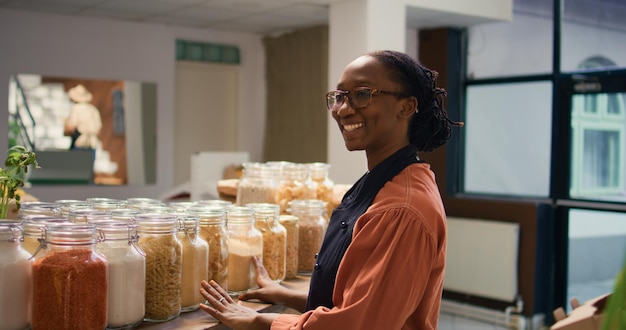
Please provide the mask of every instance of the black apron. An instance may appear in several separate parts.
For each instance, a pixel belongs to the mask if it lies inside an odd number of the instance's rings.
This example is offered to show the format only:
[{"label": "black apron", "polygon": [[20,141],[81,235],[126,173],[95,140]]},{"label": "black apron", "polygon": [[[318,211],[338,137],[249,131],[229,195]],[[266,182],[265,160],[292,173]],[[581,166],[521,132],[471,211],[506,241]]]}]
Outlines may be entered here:
[{"label": "black apron", "polygon": [[369,172],[362,176],[345,194],[340,204],[332,214],[321,248],[316,258],[316,262],[311,276],[309,293],[305,310],[312,310],[319,306],[333,307],[332,296],[338,268],[345,252],[350,244],[354,225],[358,218],[366,211],[381,188],[389,181],[410,164],[421,162],[417,156],[417,148],[411,145],[401,149],[386,159]]}]

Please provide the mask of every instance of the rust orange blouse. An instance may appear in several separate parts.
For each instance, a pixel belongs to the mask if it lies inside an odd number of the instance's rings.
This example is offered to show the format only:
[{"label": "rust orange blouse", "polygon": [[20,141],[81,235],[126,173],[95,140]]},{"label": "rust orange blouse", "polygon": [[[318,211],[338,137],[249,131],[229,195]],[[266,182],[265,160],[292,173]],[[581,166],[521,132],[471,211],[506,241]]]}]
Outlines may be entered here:
[{"label": "rust orange blouse", "polygon": [[408,166],[381,189],[368,209],[356,222],[351,242],[339,266],[333,294],[334,308],[319,307],[299,315],[282,314],[274,320],[270,329],[421,329],[437,329],[443,286],[446,246],[446,231],[445,212],[433,172],[427,163],[418,163]]}]

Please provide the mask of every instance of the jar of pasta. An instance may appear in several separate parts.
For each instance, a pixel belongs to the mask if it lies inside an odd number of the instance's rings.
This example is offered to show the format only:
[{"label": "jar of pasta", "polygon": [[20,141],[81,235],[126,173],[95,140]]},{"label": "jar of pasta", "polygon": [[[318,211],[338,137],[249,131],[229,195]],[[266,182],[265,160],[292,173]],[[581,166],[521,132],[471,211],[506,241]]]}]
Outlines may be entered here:
[{"label": "jar of pasta", "polygon": [[188,214],[198,216],[199,220],[199,235],[209,244],[208,269],[208,273],[207,280],[213,280],[226,290],[228,290],[228,237],[226,225],[226,212],[224,208],[219,206],[195,206],[187,210]]},{"label": "jar of pasta", "polygon": [[279,220],[280,224],[286,229],[286,249],[285,272],[285,279],[291,279],[296,278],[298,271],[298,237],[299,233],[298,218],[292,215],[280,215]]},{"label": "jar of pasta", "polygon": [[23,249],[20,244],[22,237],[21,225],[16,221],[8,221],[2,220],[0,224],[0,329],[26,329],[29,325],[30,285],[31,281],[31,263],[29,259],[31,255]]},{"label": "jar of pasta", "polygon": [[256,275],[256,271],[252,259],[255,257],[262,261],[263,251],[263,237],[260,231],[254,227],[255,220],[254,216],[254,212],[251,208],[242,206],[236,206],[227,209],[226,213],[228,234],[229,259],[228,291],[231,295],[242,293],[252,288],[257,288]]},{"label": "jar of pasta", "polygon": [[47,224],[68,223],[67,219],[52,217],[39,217],[35,218],[30,218],[22,220],[23,240],[21,246],[31,255],[37,254],[39,250],[45,246],[44,242],[45,236],[45,228]]},{"label": "jar of pasta", "polygon": [[302,200],[316,198],[316,184],[310,178],[308,165],[296,163],[292,163],[284,166],[282,170],[282,179],[277,188],[276,197],[277,202],[280,206],[280,214],[286,214],[289,202],[295,199]]},{"label": "jar of pasta", "polygon": [[286,244],[287,236],[286,230],[278,221],[280,208],[277,204],[263,203],[253,203],[245,205],[254,210],[255,220],[255,228],[261,232],[263,237],[263,264],[267,271],[270,278],[276,282],[279,283],[285,279]]},{"label": "jar of pasta", "polygon": [[290,202],[290,213],[298,218],[299,234],[298,259],[298,274],[303,275],[310,275],[315,264],[316,255],[320,250],[327,226],[326,221],[323,215],[325,211],[325,202],[318,200],[294,200]]},{"label": "jar of pasta", "polygon": [[250,203],[275,203],[276,201],[277,178],[278,172],[276,167],[261,163],[244,163],[243,168],[242,177],[239,181],[237,189],[236,204],[240,206],[243,206]]},{"label": "jar of pasta", "polygon": [[172,214],[141,213],[135,216],[139,238],[139,245],[145,253],[146,266],[145,297],[145,311],[144,320],[150,322],[163,322],[176,318],[180,315],[181,307],[182,265],[182,245],[176,235],[178,223],[176,216]]},{"label": "jar of pasta", "polygon": [[208,279],[208,259],[209,247],[207,241],[202,238],[199,234],[199,217],[196,215],[178,214],[179,225],[178,236],[183,248],[182,252],[183,258],[182,271],[181,312],[190,312],[198,309],[200,304],[205,301],[204,297],[200,294],[201,282]]},{"label": "jar of pasta", "polygon": [[121,329],[130,328],[140,324],[143,319],[145,308],[144,300],[145,294],[145,254],[138,245],[137,226],[127,222],[110,220],[95,223],[99,238],[95,249],[106,257],[109,268],[108,304],[108,314],[107,329]]},{"label": "jar of pasta", "polygon": [[338,206],[334,204],[333,192],[335,184],[329,177],[330,164],[318,162],[308,164],[311,180],[315,182],[316,192],[314,199],[320,200],[326,203],[326,211],[324,215],[327,221],[329,220],[333,210]]},{"label": "jar of pasta", "polygon": [[108,266],[105,257],[94,249],[96,241],[96,230],[94,224],[62,223],[46,225],[44,243],[46,247],[35,254],[32,269],[32,313],[31,328],[39,330],[104,329],[107,324],[108,276]]}]

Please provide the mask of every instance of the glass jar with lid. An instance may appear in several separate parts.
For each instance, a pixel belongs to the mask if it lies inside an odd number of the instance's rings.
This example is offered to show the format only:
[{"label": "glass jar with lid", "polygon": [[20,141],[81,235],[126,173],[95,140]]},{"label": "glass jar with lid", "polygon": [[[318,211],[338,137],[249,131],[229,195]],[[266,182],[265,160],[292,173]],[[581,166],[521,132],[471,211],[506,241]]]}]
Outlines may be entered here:
[{"label": "glass jar with lid", "polygon": [[93,208],[97,210],[108,210],[117,209],[124,206],[125,202],[121,200],[111,198],[99,197],[95,197],[93,198],[88,198],[87,197],[86,202],[91,203]]},{"label": "glass jar with lid", "polygon": [[237,188],[236,205],[243,206],[252,203],[276,203],[276,192],[278,181],[278,175],[279,173],[277,168],[263,163],[250,162],[243,164],[243,168],[242,177],[239,181]]},{"label": "glass jar with lid", "polygon": [[291,200],[289,210],[291,214],[298,217],[299,236],[298,257],[298,274],[303,275],[310,275],[315,264],[315,258],[321,247],[327,226],[326,220],[323,215],[325,211],[325,202],[318,200]]},{"label": "glass jar with lid", "polygon": [[146,262],[145,305],[145,311],[144,320],[150,322],[164,322],[176,318],[180,315],[181,307],[182,263],[182,246],[176,235],[178,223],[176,216],[172,214],[141,213],[135,216],[139,238],[139,245],[145,253]]},{"label": "glass jar with lid", "polygon": [[280,208],[277,204],[263,203],[253,203],[245,205],[254,210],[255,220],[255,227],[262,233],[263,239],[263,264],[267,271],[270,278],[279,283],[285,279],[287,231],[279,222],[279,216]]},{"label": "glass jar with lid", "polygon": [[95,224],[98,232],[98,242],[95,249],[106,257],[109,268],[108,313],[107,329],[124,329],[134,327],[142,322],[145,309],[144,301],[145,291],[145,255],[138,245],[137,225],[125,222],[113,220],[109,221],[100,221]]},{"label": "glass jar with lid", "polygon": [[61,212],[61,216],[67,218],[71,209],[80,209],[78,208],[87,209],[93,209],[93,204],[89,202],[83,200],[69,199],[61,199],[63,200],[58,200],[54,203],[58,204]]},{"label": "glass jar with lid", "polygon": [[226,209],[226,214],[228,234],[229,259],[228,292],[233,295],[245,292],[250,289],[257,288],[256,276],[256,272],[252,258],[257,258],[262,261],[263,251],[263,237],[260,231],[255,226],[254,210],[248,207],[242,206],[234,206]]},{"label": "glass jar with lid", "polygon": [[83,329],[104,329],[107,324],[108,278],[108,265],[104,256],[95,250],[96,236],[95,224],[64,223],[46,225],[44,238],[45,249],[41,249],[34,257],[32,269],[32,296],[31,323],[32,329],[47,329],[60,330]]},{"label": "glass jar with lid", "polygon": [[285,279],[291,279],[296,278],[298,271],[298,245],[299,233],[298,218],[293,215],[286,214],[279,216],[279,221],[282,226],[286,229],[287,238],[286,243],[285,275]]},{"label": "glass jar with lid", "polygon": [[149,206],[154,205],[158,205],[165,206],[166,204],[161,201],[157,199],[144,197],[135,197],[131,198],[127,198],[124,202],[125,202],[124,206],[128,208],[139,209],[144,209]]},{"label": "glass jar with lid", "polygon": [[138,214],[143,213],[142,211],[138,209],[124,208],[117,208],[119,209],[114,209],[110,210],[111,214],[111,218],[112,220],[123,221],[129,223],[134,223],[135,221],[134,217]]},{"label": "glass jar with lid", "polygon": [[197,216],[199,220],[199,236],[209,244],[208,269],[208,280],[213,280],[226,290],[228,290],[228,235],[226,225],[226,212],[224,208],[220,206],[195,206],[188,209],[188,214]]},{"label": "glass jar with lid", "polygon": [[175,202],[170,202],[166,205],[170,208],[175,212],[178,213],[182,213],[186,212],[189,208],[195,205],[195,202],[191,201],[173,201]]},{"label": "glass jar with lid", "polygon": [[31,255],[37,254],[39,250],[45,246],[44,242],[45,236],[45,229],[46,225],[51,225],[61,223],[69,223],[66,218],[48,217],[43,217],[29,217],[22,220],[23,240],[21,246],[25,250]]},{"label": "glass jar with lid", "polygon": [[22,230],[19,222],[1,220],[0,226],[0,328],[5,329],[28,329],[29,323],[30,288],[31,278],[31,263],[29,259],[31,255],[21,247],[20,242],[22,239]]},{"label": "glass jar with lid", "polygon": [[58,217],[62,216],[60,207],[57,203],[43,202],[25,202],[21,203],[17,216],[17,220],[22,220],[24,217],[37,215],[40,216],[45,216]]},{"label": "glass jar with lid", "polygon": [[67,217],[69,222],[78,223],[93,223],[99,221],[107,221],[112,220],[112,214],[110,210],[99,210],[92,208],[71,208]]},{"label": "glass jar with lid", "polygon": [[205,299],[200,293],[201,282],[208,279],[208,259],[209,247],[207,241],[200,237],[199,232],[199,218],[197,215],[179,214],[178,217],[179,224],[178,237],[182,245],[182,255],[183,259],[182,270],[181,307],[181,312],[188,312],[198,310],[200,303],[204,303]]},{"label": "glass jar with lid", "polygon": [[326,203],[326,211],[324,215],[328,222],[333,210],[338,206],[334,201],[334,183],[329,176],[330,164],[321,162],[308,163],[311,180],[316,183],[316,193],[313,199],[321,200]]},{"label": "glass jar with lid", "polygon": [[286,214],[289,202],[295,199],[303,200],[316,198],[316,183],[311,180],[308,165],[296,163],[292,163],[284,166],[282,172],[282,179],[277,188],[276,198],[277,202],[280,206],[280,214]]}]

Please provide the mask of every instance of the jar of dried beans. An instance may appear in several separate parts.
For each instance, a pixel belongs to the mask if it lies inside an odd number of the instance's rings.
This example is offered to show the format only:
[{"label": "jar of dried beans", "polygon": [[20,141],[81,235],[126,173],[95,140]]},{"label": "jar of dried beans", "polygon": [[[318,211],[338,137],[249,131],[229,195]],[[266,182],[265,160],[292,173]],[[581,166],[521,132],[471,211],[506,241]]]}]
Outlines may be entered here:
[{"label": "jar of dried beans", "polygon": [[22,237],[21,225],[16,221],[6,221],[4,220],[0,222],[0,329],[27,329],[29,324],[30,287],[31,283],[31,263],[29,259],[31,255],[23,249],[20,244]]},{"label": "jar of dried beans", "polygon": [[207,280],[213,280],[226,290],[228,290],[228,236],[226,226],[226,220],[225,209],[220,206],[195,206],[188,209],[188,213],[199,217],[199,233],[200,237],[207,241],[209,246],[208,267],[208,273]]},{"label": "jar of dried beans", "polygon": [[270,278],[279,283],[285,279],[286,253],[286,246],[287,234],[286,230],[279,222],[279,216],[280,208],[277,204],[263,203],[254,203],[246,205],[254,210],[255,220],[255,228],[261,232],[263,237],[263,264],[267,271]]},{"label": "jar of dried beans", "polygon": [[226,213],[228,234],[229,258],[229,267],[228,290],[229,294],[238,294],[257,287],[256,276],[256,271],[252,259],[255,257],[262,261],[263,251],[263,237],[260,231],[254,227],[254,212],[250,207],[235,206],[227,209]]},{"label": "jar of dried beans", "polygon": [[283,226],[286,230],[287,238],[286,242],[285,279],[291,279],[296,278],[298,271],[298,238],[299,234],[298,217],[291,215],[280,215],[279,221]]},{"label": "jar of dried beans", "polygon": [[75,329],[103,329],[107,326],[108,274],[108,266],[104,256],[94,249],[96,241],[96,230],[93,224],[59,223],[45,226],[45,241],[46,248],[39,251],[34,257],[32,272],[32,329],[70,330]]},{"label": "jar of dried beans", "polygon": [[179,225],[178,236],[183,248],[183,252],[181,300],[181,312],[190,312],[198,309],[200,304],[205,301],[204,297],[200,294],[201,282],[208,279],[208,259],[209,247],[207,241],[200,237],[199,232],[199,217],[196,215],[178,214]]},{"label": "jar of dried beans", "polygon": [[145,310],[144,300],[145,294],[145,255],[138,245],[137,226],[127,222],[110,220],[95,223],[99,234],[99,239],[95,249],[104,255],[109,265],[108,314],[107,329],[121,329],[134,327],[142,322]]},{"label": "jar of dried beans", "polygon": [[239,181],[237,189],[236,204],[242,206],[251,203],[276,203],[276,197],[277,181],[279,172],[277,168],[263,163],[244,163],[243,168],[242,177]]},{"label": "jar of dried beans", "polygon": [[139,245],[145,253],[146,262],[145,301],[145,311],[144,320],[151,322],[163,322],[176,318],[180,315],[181,307],[182,265],[182,245],[176,235],[178,222],[175,215],[162,213],[142,213],[135,216],[139,238]]},{"label": "jar of dried beans", "polygon": [[298,274],[303,275],[310,275],[315,264],[315,258],[321,247],[327,226],[326,221],[323,215],[325,211],[325,202],[318,200],[294,200],[290,202],[290,213],[298,218],[299,234],[298,259]]}]

